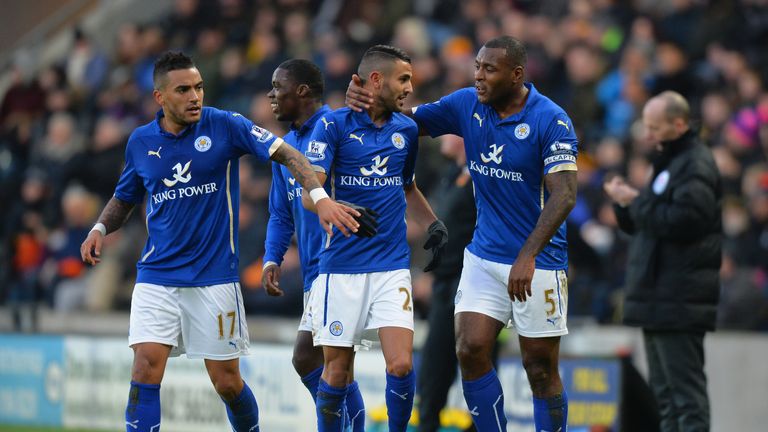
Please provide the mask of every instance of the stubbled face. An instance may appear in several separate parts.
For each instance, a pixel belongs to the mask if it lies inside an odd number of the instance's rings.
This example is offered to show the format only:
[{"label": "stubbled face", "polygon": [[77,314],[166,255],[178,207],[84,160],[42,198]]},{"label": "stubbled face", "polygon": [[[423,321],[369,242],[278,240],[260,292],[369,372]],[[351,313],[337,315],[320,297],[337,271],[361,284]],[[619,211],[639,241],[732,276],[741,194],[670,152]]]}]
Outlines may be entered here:
[{"label": "stubbled face", "polygon": [[400,112],[403,108],[406,97],[413,92],[412,79],[412,68],[411,64],[398,59],[393,64],[390,71],[386,73],[382,73],[382,85],[378,95],[379,102],[387,111]]},{"label": "stubbled face", "polygon": [[274,72],[272,78],[272,88],[268,94],[272,111],[278,121],[294,121],[299,115],[299,103],[296,83],[289,77],[289,73],[285,69],[277,68]]},{"label": "stubbled face", "polygon": [[173,123],[183,128],[200,120],[203,104],[204,91],[202,78],[197,68],[170,70],[162,80],[160,87],[154,91],[155,100],[162,106],[165,116]]},{"label": "stubbled face", "polygon": [[523,78],[523,70],[522,66],[513,67],[506,56],[506,50],[502,48],[490,48],[482,47],[478,53],[475,62],[475,71],[474,73],[475,85],[479,102],[492,105],[508,99],[512,94],[515,88]]}]

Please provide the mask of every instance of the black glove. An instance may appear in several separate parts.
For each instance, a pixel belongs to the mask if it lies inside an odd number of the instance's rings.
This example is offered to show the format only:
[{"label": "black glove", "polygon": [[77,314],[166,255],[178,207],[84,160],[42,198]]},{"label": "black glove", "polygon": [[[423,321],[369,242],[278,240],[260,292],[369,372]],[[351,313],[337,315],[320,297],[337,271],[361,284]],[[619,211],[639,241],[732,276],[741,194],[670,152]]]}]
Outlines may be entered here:
[{"label": "black glove", "polygon": [[344,201],[337,200],[336,202],[351,208],[360,213],[361,215],[353,218],[359,223],[358,232],[352,233],[359,237],[368,238],[372,237],[377,233],[378,223],[377,219],[380,215],[372,209]]},{"label": "black glove", "polygon": [[448,230],[444,223],[438,219],[430,225],[427,231],[429,236],[423,247],[426,250],[431,249],[432,257],[430,261],[424,269],[425,273],[435,269],[440,262],[442,252],[448,241]]}]

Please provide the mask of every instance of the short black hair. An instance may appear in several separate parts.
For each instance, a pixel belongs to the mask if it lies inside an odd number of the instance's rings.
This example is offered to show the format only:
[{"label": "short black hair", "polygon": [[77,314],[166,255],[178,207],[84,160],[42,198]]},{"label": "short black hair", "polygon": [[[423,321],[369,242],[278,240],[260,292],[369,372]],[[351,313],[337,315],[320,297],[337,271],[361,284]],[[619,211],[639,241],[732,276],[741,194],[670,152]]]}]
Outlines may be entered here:
[{"label": "short black hair", "polygon": [[521,66],[525,67],[527,60],[527,55],[525,47],[521,41],[509,36],[500,36],[487,41],[483,46],[487,48],[500,48],[505,49],[506,57],[510,62],[513,67]]},{"label": "short black hair", "polygon": [[358,67],[358,74],[364,83],[371,71],[381,68],[384,62],[392,62],[396,60],[400,60],[410,64],[412,59],[402,49],[388,45],[374,45],[365,52]]},{"label": "short black hair", "polygon": [[280,64],[277,69],[283,69],[288,73],[288,77],[297,85],[307,85],[315,99],[321,99],[324,92],[324,77],[319,67],[309,60],[301,59],[290,59]]},{"label": "short black hair", "polygon": [[157,90],[160,86],[160,80],[166,76],[168,72],[175,70],[188,69],[196,67],[192,58],[181,52],[173,51],[166,52],[155,61],[153,73],[153,84]]}]

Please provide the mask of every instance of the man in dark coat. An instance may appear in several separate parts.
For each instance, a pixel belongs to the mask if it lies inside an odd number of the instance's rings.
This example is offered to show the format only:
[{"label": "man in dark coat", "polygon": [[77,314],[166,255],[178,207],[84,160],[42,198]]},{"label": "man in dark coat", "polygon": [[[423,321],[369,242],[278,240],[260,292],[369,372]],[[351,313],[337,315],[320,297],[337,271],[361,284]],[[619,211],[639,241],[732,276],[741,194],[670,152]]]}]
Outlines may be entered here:
[{"label": "man in dark coat", "polygon": [[703,340],[705,332],[714,329],[719,291],[719,271],[721,260],[721,181],[711,151],[699,141],[689,125],[689,105],[679,93],[666,91],[649,100],[643,111],[643,122],[649,140],[656,143],[658,151],[653,161],[653,175],[650,185],[639,192],[618,176],[606,183],[604,189],[612,200],[620,228],[632,236],[628,258],[624,324],[642,327],[649,368],[649,380],[659,406],[662,432],[709,431],[710,423],[704,360]]}]

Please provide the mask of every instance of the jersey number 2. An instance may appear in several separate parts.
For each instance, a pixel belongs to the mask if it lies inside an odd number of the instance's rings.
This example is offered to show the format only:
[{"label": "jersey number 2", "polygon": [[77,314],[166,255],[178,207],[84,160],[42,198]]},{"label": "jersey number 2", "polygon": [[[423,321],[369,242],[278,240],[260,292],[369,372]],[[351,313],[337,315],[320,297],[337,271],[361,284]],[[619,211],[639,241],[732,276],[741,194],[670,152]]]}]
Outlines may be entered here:
[{"label": "jersey number 2", "polygon": [[405,294],[405,300],[402,307],[404,311],[411,311],[412,309],[411,304],[410,306],[411,300],[411,296],[410,292],[407,288],[403,287],[402,287],[397,290]]}]

